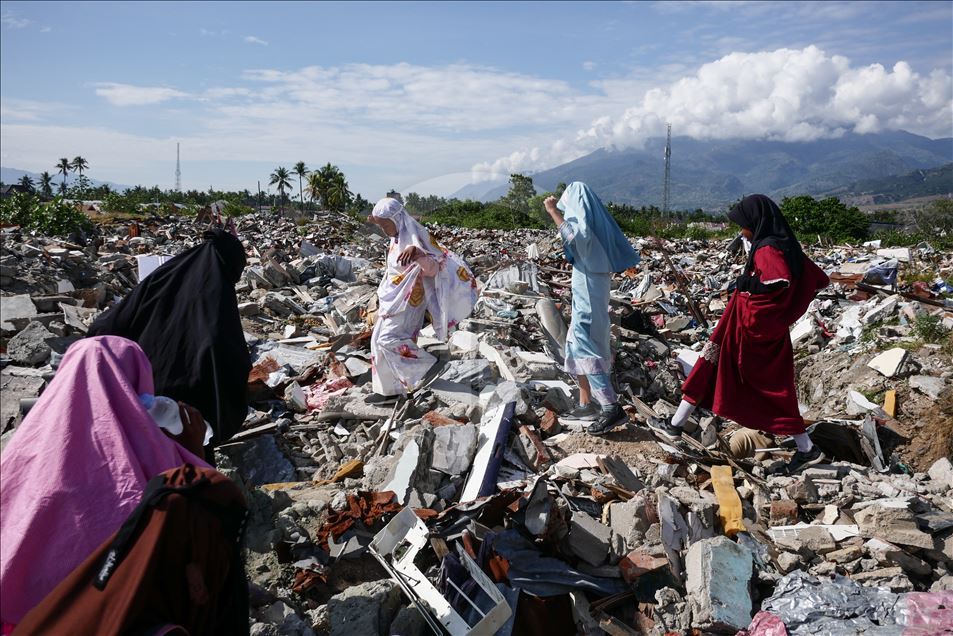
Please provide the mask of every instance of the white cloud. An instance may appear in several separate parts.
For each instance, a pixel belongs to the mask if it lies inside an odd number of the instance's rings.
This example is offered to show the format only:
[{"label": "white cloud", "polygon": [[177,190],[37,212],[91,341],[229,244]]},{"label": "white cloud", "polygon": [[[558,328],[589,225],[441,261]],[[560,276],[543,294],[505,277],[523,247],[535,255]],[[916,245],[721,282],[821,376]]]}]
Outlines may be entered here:
[{"label": "white cloud", "polygon": [[21,18],[9,11],[0,15],[0,21],[6,28],[19,29],[25,28],[33,23],[33,21],[25,18]]},{"label": "white cloud", "polygon": [[266,86],[260,91],[261,99],[251,106],[242,106],[242,112],[249,117],[272,117],[275,109],[286,110],[286,116],[296,112],[308,119],[323,120],[329,118],[382,122],[405,128],[423,128],[449,132],[485,130],[541,124],[555,124],[580,121],[580,111],[596,108],[593,101],[575,92],[567,82],[477,66],[460,64],[437,67],[430,67],[402,63],[391,65],[350,64],[338,67],[312,66],[289,72],[269,69],[246,71],[245,79]]},{"label": "white cloud", "polygon": [[169,87],[157,87],[139,86],[117,83],[99,83],[95,90],[96,94],[104,98],[112,104],[118,106],[132,106],[156,104],[173,99],[189,97],[189,94]]},{"label": "white cloud", "polygon": [[52,32],[52,28],[48,26],[44,26],[40,28],[40,32],[43,33],[47,33]]},{"label": "white cloud", "polygon": [[26,122],[41,121],[48,115],[61,112],[71,108],[61,103],[53,102],[44,102],[11,98],[0,98],[0,120]]},{"label": "white cloud", "polygon": [[584,61],[582,64],[582,68],[587,71],[591,71],[595,69],[597,65],[595,62],[591,61]]},{"label": "white cloud", "polygon": [[244,37],[244,42],[251,44],[261,45],[264,46],[268,46],[268,42],[260,38],[253,35],[248,35]]},{"label": "white cloud", "polygon": [[926,135],[947,136],[953,127],[953,83],[949,74],[939,69],[922,76],[901,60],[889,70],[878,64],[855,68],[846,57],[828,54],[813,45],[800,50],[782,49],[753,53],[731,53],[668,85],[648,90],[620,115],[599,117],[571,137],[565,137],[554,144],[509,153],[494,161],[477,164],[473,169],[475,180],[494,178],[511,172],[541,169],[569,160],[601,147],[624,147],[637,145],[647,138],[661,135],[666,122],[672,122],[674,133],[701,139],[724,138],[748,138],[799,141],[836,137],[848,132],[867,133],[888,129],[902,129]]}]

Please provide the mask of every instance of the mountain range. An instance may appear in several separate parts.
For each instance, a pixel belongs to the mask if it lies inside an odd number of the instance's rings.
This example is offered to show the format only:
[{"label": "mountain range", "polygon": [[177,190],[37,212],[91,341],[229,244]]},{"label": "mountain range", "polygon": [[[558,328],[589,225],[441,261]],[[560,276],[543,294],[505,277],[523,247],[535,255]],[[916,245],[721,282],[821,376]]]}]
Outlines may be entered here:
[{"label": "mountain range", "polygon": [[923,198],[933,198],[940,196],[953,197],[953,162],[936,168],[915,170],[907,174],[859,181],[822,194],[829,196],[836,196],[849,204],[863,206],[888,204],[900,201]]},{"label": "mountain range", "polygon": [[[0,180],[5,184],[13,184],[18,182],[24,175],[28,175],[33,181],[37,188],[40,180],[40,173],[33,172],[14,168],[0,167]],[[92,187],[96,187],[106,184],[116,191],[122,191],[130,188],[132,186],[89,178],[89,182]],[[62,180],[62,175],[49,170],[54,177],[54,192],[58,192],[58,187]],[[74,185],[78,180],[78,176],[72,172],[66,179],[67,185]]]},{"label": "mountain range", "polygon": [[[717,210],[747,194],[763,193],[775,198],[800,194],[816,195],[837,192],[877,180],[933,169],[953,162],[953,138],[933,139],[902,131],[891,131],[873,134],[847,134],[839,138],[800,142],[756,140],[698,140],[686,137],[673,137],[672,142],[671,173],[671,208]],[[538,191],[552,191],[559,182],[585,181],[606,201],[636,205],[662,205],[665,139],[649,139],[643,147],[617,150],[601,149],[570,162],[531,175]],[[484,201],[496,200],[507,192],[506,182],[467,185],[453,196]],[[945,172],[930,181],[933,188],[942,187]],[[947,191],[953,191],[953,183],[947,182]]]}]

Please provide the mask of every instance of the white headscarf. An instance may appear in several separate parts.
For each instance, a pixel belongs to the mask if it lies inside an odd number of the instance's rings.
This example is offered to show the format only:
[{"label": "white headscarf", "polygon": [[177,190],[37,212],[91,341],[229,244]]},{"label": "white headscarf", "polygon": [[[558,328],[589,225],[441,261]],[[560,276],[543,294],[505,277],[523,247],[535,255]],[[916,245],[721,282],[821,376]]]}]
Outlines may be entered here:
[{"label": "white headscarf", "polygon": [[413,263],[392,275],[391,269],[393,265],[388,258],[388,269],[378,288],[380,311],[387,315],[394,315],[404,310],[415,297],[415,289],[422,286],[435,332],[439,339],[446,340],[451,330],[462,320],[469,317],[477,297],[476,282],[470,269],[462,258],[441,246],[430,234],[427,229],[410,216],[400,202],[392,198],[383,198],[374,206],[372,216],[388,219],[396,224],[397,234],[392,243],[397,255],[412,244],[434,259],[438,265],[438,271],[434,277],[423,276],[419,264]]}]

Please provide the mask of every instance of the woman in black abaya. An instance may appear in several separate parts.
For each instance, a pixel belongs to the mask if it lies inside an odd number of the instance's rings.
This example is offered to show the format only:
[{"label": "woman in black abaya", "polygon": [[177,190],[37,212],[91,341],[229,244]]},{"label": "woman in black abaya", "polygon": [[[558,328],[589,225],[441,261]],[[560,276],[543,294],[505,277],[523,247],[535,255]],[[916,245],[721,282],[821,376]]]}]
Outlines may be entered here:
[{"label": "woman in black abaya", "polygon": [[115,335],[136,341],[149,357],[154,373],[156,393],[196,406],[212,427],[215,442],[224,442],[239,430],[247,411],[246,386],[251,363],[239,316],[235,287],[246,264],[244,248],[235,236],[221,228],[204,232],[204,242],[166,262],[149,275],[117,305],[100,316],[89,329],[88,336]]}]

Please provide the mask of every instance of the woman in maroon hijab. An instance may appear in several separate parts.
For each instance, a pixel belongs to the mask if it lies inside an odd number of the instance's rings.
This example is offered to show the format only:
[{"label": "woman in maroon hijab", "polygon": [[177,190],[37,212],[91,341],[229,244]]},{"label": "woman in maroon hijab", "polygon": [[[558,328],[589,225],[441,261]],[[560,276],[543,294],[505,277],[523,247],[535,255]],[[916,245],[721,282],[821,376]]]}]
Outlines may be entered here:
[{"label": "woman in maroon hijab", "polygon": [[788,473],[822,461],[823,455],[806,434],[806,426],[799,412],[795,386],[793,349],[788,330],[804,313],[818,291],[829,284],[828,276],[804,254],[796,237],[775,203],[765,195],[750,195],[734,205],[728,214],[730,220],[741,227],[741,232],[751,243],[747,264],[735,283],[735,292],[696,365],[682,386],[683,399],[674,417],[649,422],[654,430],[671,439],[680,437],[682,425],[697,406],[706,408],[745,427],[779,435],[792,435],[798,448],[788,465]]}]

